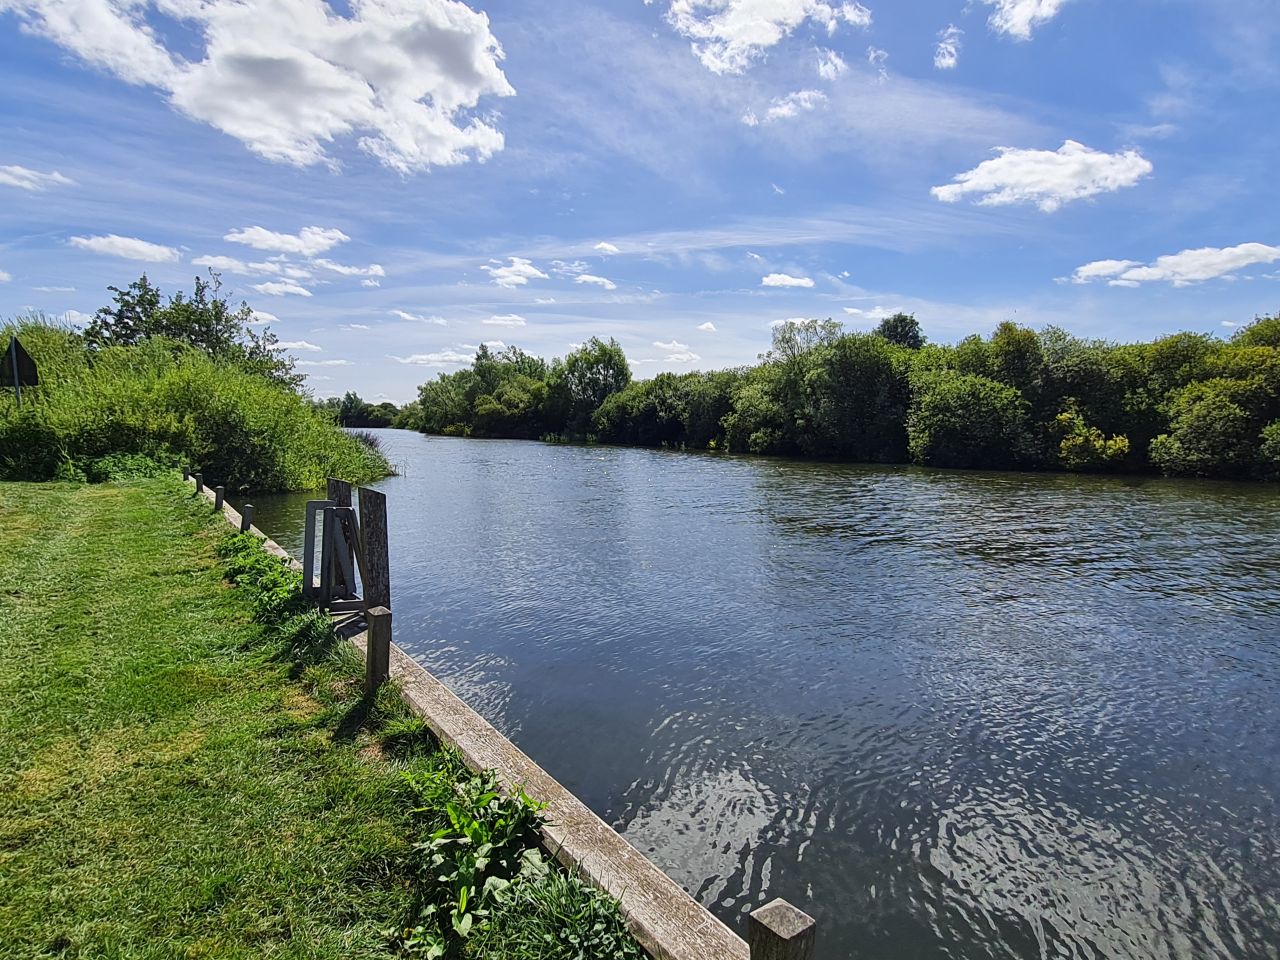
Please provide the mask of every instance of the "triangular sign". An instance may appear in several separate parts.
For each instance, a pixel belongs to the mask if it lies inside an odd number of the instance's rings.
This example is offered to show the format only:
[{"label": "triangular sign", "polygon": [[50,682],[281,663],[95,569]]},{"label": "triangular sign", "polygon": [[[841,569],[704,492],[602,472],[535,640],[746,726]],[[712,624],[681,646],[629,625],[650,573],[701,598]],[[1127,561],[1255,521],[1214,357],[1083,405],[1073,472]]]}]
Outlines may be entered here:
[{"label": "triangular sign", "polygon": [[15,369],[17,377],[17,386],[33,386],[39,383],[36,364],[15,336],[11,337],[3,361],[0,365],[0,386],[14,387],[15,383]]}]

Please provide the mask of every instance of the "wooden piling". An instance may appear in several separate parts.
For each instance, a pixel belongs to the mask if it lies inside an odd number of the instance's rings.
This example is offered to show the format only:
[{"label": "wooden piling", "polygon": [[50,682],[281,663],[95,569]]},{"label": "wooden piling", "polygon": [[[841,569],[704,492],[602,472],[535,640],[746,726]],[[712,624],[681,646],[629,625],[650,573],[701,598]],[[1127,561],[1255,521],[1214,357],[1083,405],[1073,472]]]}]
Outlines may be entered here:
[{"label": "wooden piling", "polygon": [[225,498],[225,487],[219,484],[215,489],[214,509],[220,511],[222,510]]},{"label": "wooden piling", "polygon": [[390,610],[383,606],[369,608],[366,615],[367,629],[365,694],[371,697],[389,675],[391,638],[392,634],[392,615]]},{"label": "wooden piling", "polygon": [[364,599],[368,607],[380,606],[390,608],[391,602],[386,495],[363,487],[358,490],[359,506],[359,531],[363,561],[362,573]]},{"label": "wooden piling", "polygon": [[183,478],[184,482],[189,481],[191,477],[190,468],[184,465],[182,468]]},{"label": "wooden piling", "polygon": [[254,508],[252,504],[247,503],[242,506],[241,514],[240,533],[248,533],[252,525]]},{"label": "wooden piling", "polygon": [[203,493],[203,478],[201,473],[195,473],[193,475],[195,482],[195,488],[197,493]]},{"label": "wooden piling", "polygon": [[331,477],[326,480],[327,491],[326,499],[333,501],[333,505],[339,507],[352,507],[352,483]]},{"label": "wooden piling", "polygon": [[776,899],[770,903],[752,912],[748,920],[748,943],[751,960],[810,960],[814,957],[816,927],[814,919],[783,899]]}]

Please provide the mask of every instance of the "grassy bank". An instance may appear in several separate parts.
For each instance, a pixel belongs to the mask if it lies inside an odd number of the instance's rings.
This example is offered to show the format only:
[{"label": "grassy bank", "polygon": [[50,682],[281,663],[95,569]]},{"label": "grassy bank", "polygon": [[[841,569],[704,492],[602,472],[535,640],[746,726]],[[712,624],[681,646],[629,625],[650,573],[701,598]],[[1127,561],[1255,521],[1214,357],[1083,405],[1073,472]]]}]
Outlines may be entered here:
[{"label": "grassy bank", "polygon": [[[530,846],[535,809],[499,797],[432,741],[389,687],[372,703],[361,701],[359,661],[318,616],[300,611],[291,578],[247,538],[231,536],[175,479],[161,478],[122,485],[0,484],[0,752],[0,955],[29,957],[385,957],[390,955],[550,957],[639,956],[610,903],[544,866]],[[478,863],[468,836],[488,836],[492,864]]]}]

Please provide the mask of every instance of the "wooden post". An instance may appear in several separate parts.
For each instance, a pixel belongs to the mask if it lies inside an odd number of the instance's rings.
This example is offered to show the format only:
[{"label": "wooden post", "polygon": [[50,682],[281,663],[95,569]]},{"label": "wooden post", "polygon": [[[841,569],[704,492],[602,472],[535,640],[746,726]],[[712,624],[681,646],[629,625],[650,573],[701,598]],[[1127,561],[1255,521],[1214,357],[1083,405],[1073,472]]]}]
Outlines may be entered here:
[{"label": "wooden post", "polygon": [[391,607],[388,538],[388,531],[385,494],[362,487],[358,490],[361,547],[364,563],[362,571],[364,599],[368,607]]},{"label": "wooden post", "polygon": [[249,533],[252,523],[254,508],[252,504],[247,503],[242,506],[241,513],[240,533]]},{"label": "wooden post", "polygon": [[366,616],[367,629],[365,694],[371,697],[380,685],[388,679],[392,628],[392,615],[390,610],[383,606],[377,606],[368,610]]},{"label": "wooden post", "polygon": [[189,466],[184,465],[182,469],[184,482],[190,480],[191,475]]},{"label": "wooden post", "polygon": [[201,473],[195,473],[194,475],[196,492],[200,494],[203,490],[203,478]]},{"label": "wooden post", "polygon": [[349,482],[330,477],[326,481],[327,491],[326,499],[333,501],[333,505],[339,507],[352,507],[352,486]]},{"label": "wooden post", "polygon": [[222,510],[225,497],[225,487],[221,485],[215,486],[215,491],[214,510]]},{"label": "wooden post", "polygon": [[815,954],[815,937],[816,929],[814,919],[783,899],[777,899],[754,911],[749,915],[748,928],[748,939],[750,960],[812,960]]}]

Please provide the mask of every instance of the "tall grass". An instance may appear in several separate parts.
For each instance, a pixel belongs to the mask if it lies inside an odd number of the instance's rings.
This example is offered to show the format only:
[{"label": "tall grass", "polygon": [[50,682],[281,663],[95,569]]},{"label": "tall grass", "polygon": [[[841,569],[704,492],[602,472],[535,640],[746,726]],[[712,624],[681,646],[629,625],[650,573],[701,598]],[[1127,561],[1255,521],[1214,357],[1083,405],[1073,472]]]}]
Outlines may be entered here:
[{"label": "tall grass", "polygon": [[133,346],[89,351],[72,329],[29,318],[0,327],[0,344],[16,334],[38,365],[41,385],[23,390],[23,406],[18,410],[10,390],[0,400],[0,479],[100,478],[122,469],[136,472],[147,463],[172,466],[184,461],[203,472],[206,482],[226,485],[229,489],[263,491],[316,489],[330,475],[361,483],[387,474],[386,459],[314,411],[306,397],[178,342],[155,338]]}]

